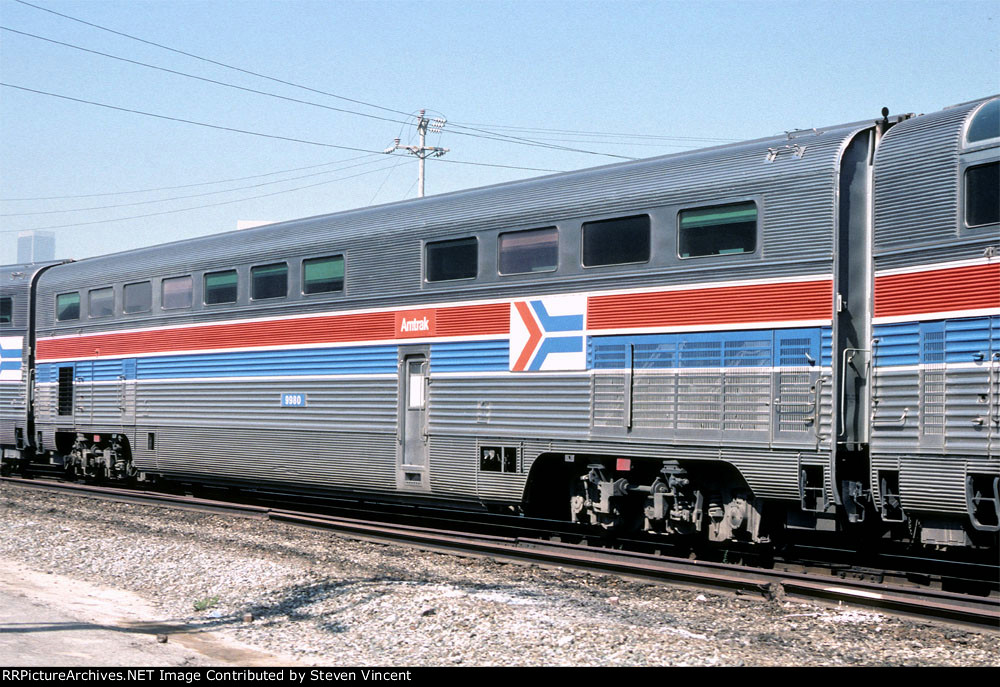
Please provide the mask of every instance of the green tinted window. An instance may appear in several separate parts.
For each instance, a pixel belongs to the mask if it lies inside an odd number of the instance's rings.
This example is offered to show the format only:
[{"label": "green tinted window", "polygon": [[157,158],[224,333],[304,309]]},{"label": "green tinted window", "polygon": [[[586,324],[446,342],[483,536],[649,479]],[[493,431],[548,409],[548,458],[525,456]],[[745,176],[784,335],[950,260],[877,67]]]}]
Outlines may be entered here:
[{"label": "green tinted window", "polygon": [[208,304],[235,303],[237,299],[238,277],[236,270],[228,270],[219,272],[205,273],[204,282],[205,289],[204,302]]},{"label": "green tinted window", "polygon": [[678,253],[681,258],[749,253],[756,249],[757,219],[757,209],[754,202],[741,203],[700,208],[682,211],[679,216],[678,239]]},{"label": "green tinted window", "polygon": [[303,264],[303,277],[302,290],[304,294],[309,294],[342,291],[344,287],[344,279],[345,269],[343,256],[328,257],[305,260]]},{"label": "green tinted window", "polygon": [[6,297],[0,299],[0,324],[10,324],[12,320],[13,302],[12,298]]},{"label": "green tinted window", "polygon": [[80,296],[78,292],[59,294],[56,301],[56,319],[59,321],[74,320],[79,319],[80,313]]}]

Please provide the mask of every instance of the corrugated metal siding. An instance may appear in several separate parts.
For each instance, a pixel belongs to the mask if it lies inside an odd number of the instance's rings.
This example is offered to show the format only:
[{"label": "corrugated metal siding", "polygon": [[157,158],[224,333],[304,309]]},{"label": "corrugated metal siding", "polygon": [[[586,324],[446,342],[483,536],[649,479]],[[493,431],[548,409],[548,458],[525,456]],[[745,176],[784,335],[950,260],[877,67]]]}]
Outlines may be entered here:
[{"label": "corrugated metal siding", "polygon": [[15,381],[0,381],[0,446],[15,446],[15,428],[26,429],[27,396],[26,392],[27,364],[30,343],[28,327],[29,321],[30,287],[37,273],[56,262],[46,263],[6,265],[0,267],[0,298],[11,298],[11,322],[0,324],[0,337],[20,337],[22,341],[20,356],[10,350],[5,350],[0,366],[9,373],[16,372],[20,377]]},{"label": "corrugated metal siding", "polygon": [[[297,432],[325,431],[379,433],[395,435],[397,416],[397,380],[331,379],[330,380],[234,381],[187,381],[181,383],[141,382],[137,389],[137,423],[160,426],[239,428],[265,429],[279,431],[293,425]],[[303,393],[306,397],[306,407],[284,407],[280,406],[281,394],[287,392]],[[224,438],[212,441],[217,450],[225,450]]]},{"label": "corrugated metal siding", "polygon": [[522,438],[526,436],[543,437],[586,437],[590,427],[590,380],[588,376],[531,375],[475,378],[436,377],[430,385],[428,426],[431,433],[441,435],[449,434],[500,435]]},{"label": "corrugated metal siding", "polygon": [[874,178],[874,244],[876,256],[881,250],[910,247],[921,243],[944,242],[957,237],[959,228],[959,150],[963,122],[976,105],[971,104],[903,121],[888,131],[876,151]]},{"label": "corrugated metal siding", "polygon": [[879,325],[875,327],[874,386],[875,405],[872,439],[872,484],[879,499],[878,470],[898,470],[904,508],[911,510],[965,513],[965,465],[977,465],[976,471],[1000,473],[1000,399],[1000,365],[991,358],[1000,351],[1000,316]]},{"label": "corrugated metal siding", "polygon": [[[393,435],[333,431],[265,430],[249,428],[149,427],[139,425],[138,434],[143,437],[146,431],[155,431],[157,440],[155,459],[157,469],[165,474],[193,478],[219,477],[253,483],[283,483],[322,488],[395,491],[396,442]],[[137,463],[149,458],[143,441],[138,442]]]}]

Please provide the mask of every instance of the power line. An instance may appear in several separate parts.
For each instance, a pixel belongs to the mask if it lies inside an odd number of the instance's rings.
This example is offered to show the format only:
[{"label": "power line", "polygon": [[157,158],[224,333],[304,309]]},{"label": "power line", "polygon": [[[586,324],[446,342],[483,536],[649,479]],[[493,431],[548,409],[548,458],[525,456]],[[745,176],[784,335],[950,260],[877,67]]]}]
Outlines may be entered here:
[{"label": "power line", "polygon": [[0,86],[7,87],[29,92],[114,110],[172,121],[201,126],[209,128],[262,137],[319,146],[360,152],[369,153],[382,152],[360,148],[313,141],[252,131],[212,124],[125,108],[63,95],[48,92],[0,82]]},{"label": "power line", "polygon": [[[267,138],[307,144],[311,145],[369,153],[375,153],[382,154],[382,152],[359,148],[263,133],[206,123],[115,106],[101,103],[0,82],[0,86],[12,88],[33,93],[130,113],[221,130]],[[543,168],[534,168],[467,161],[447,160],[441,160],[448,163],[522,170],[527,171],[558,172],[562,170]]]},{"label": "power line", "polygon": [[[134,65],[237,90],[328,110],[388,122],[414,126],[411,122],[378,116],[291,97],[229,83],[135,60],[18,30],[0,25],[0,29],[23,36]],[[460,135],[564,151],[627,159],[635,159],[618,155],[564,146],[482,130],[469,129],[479,134],[460,131],[451,132]]]},{"label": "power line", "polygon": [[172,214],[194,210],[227,205],[294,192],[383,171],[389,167],[387,165],[377,169],[299,187],[227,201],[139,215],[76,223],[38,227],[28,229],[0,230],[0,234],[17,233],[23,231],[38,231],[95,225]]},{"label": "power line", "polygon": [[304,104],[329,110],[387,122],[407,124],[408,122],[326,105],[242,86],[138,61],[123,57],[44,37],[10,28],[5,26],[0,26],[2,30],[81,51],[147,68],[201,81],[225,87],[288,101],[300,104]]},{"label": "power line", "polygon": [[[68,43],[5,27],[0,27],[13,33],[140,66],[248,92],[364,117],[398,123],[399,121],[365,113],[334,107],[241,86],[117,56]],[[123,33],[19,0],[15,0],[22,4],[103,30],[164,49],[249,74],[325,95],[409,116],[407,113],[355,100],[253,72],[176,49]],[[521,137],[469,127],[463,125],[458,127],[482,134],[490,134],[486,137],[460,131],[451,131],[455,134],[478,137],[557,150],[624,159],[636,159],[630,157],[545,143]]]},{"label": "power line", "polygon": [[375,163],[378,160],[369,160],[369,161],[337,169],[313,173],[295,177],[245,186],[202,193],[129,203],[79,208],[18,213],[0,213],[0,217],[12,217],[33,216],[92,211],[161,203],[227,193],[294,181],[332,173]]},{"label": "power line", "polygon": [[136,194],[173,190],[240,181],[317,168],[353,161],[377,155],[373,153],[349,158],[343,160],[283,170],[274,171],[261,174],[229,179],[203,182],[173,186],[125,191],[45,197],[11,198],[0,198],[0,202],[14,202],[48,200],[61,200]]},{"label": "power line", "polygon": [[408,115],[408,113],[355,99],[316,89],[289,81],[266,75],[217,61],[118,31],[43,7],[21,0],[14,0],[19,3],[46,12],[123,37],[202,61],[246,74],[342,100],[398,114]]},{"label": "power line", "polygon": [[[21,0],[14,0],[21,4],[122,37],[231,70],[333,98],[409,117],[410,113],[314,88],[225,63],[109,28]],[[715,142],[731,142],[736,139],[685,137],[672,137],[643,134],[608,134],[604,132],[593,132],[500,125],[453,123],[451,126],[494,136],[496,140],[507,140],[524,144],[589,154],[616,157],[623,159],[635,159],[630,157],[553,145],[530,139],[501,133],[489,129],[504,129],[546,133],[550,132],[637,138],[660,138],[668,140],[685,140]],[[131,60],[22,32],[15,31],[24,35],[140,65],[256,93],[321,107],[329,107],[320,104],[250,89]],[[350,110],[327,108],[347,113],[388,121],[396,121]],[[472,135],[452,129],[451,133],[458,135]]]},{"label": "power line", "polygon": [[598,137],[632,138],[637,139],[655,139],[677,141],[710,142],[724,143],[737,142],[742,139],[711,137],[670,136],[655,134],[636,134],[621,132],[602,132],[578,130],[546,128],[493,124],[466,125],[453,123],[456,126],[479,126],[492,129],[507,129],[530,133],[584,135]]}]

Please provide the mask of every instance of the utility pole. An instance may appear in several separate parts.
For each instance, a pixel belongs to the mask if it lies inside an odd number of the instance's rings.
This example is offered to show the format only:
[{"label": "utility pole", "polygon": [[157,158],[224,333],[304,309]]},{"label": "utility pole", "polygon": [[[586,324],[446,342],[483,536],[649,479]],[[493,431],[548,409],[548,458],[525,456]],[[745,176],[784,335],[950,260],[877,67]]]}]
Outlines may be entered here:
[{"label": "utility pole", "polygon": [[446,122],[445,118],[426,119],[424,109],[419,111],[419,117],[417,129],[420,137],[420,146],[400,146],[400,139],[396,138],[393,145],[383,151],[388,155],[398,150],[405,150],[419,158],[418,187],[418,197],[424,197],[425,162],[426,158],[443,156],[450,149],[437,147],[429,147],[425,145],[427,132],[438,133],[442,130]]}]

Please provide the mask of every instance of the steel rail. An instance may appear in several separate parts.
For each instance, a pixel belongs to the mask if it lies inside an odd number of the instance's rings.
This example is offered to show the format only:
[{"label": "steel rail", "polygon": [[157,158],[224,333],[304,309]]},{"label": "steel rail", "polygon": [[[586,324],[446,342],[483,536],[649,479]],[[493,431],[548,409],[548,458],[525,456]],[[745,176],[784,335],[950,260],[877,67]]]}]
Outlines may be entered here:
[{"label": "steel rail", "polygon": [[609,549],[525,537],[470,533],[409,525],[381,523],[359,519],[143,491],[69,483],[45,482],[5,477],[0,481],[29,488],[70,493],[124,502],[258,518],[322,530],[357,539],[407,545],[440,553],[455,553],[593,572],[602,572],[650,582],[675,584],[702,589],[755,594],[771,599],[790,598],[877,609],[896,614],[1000,630],[1000,597],[977,597],[922,587],[911,587],[798,572],[748,568],[734,564]]}]

